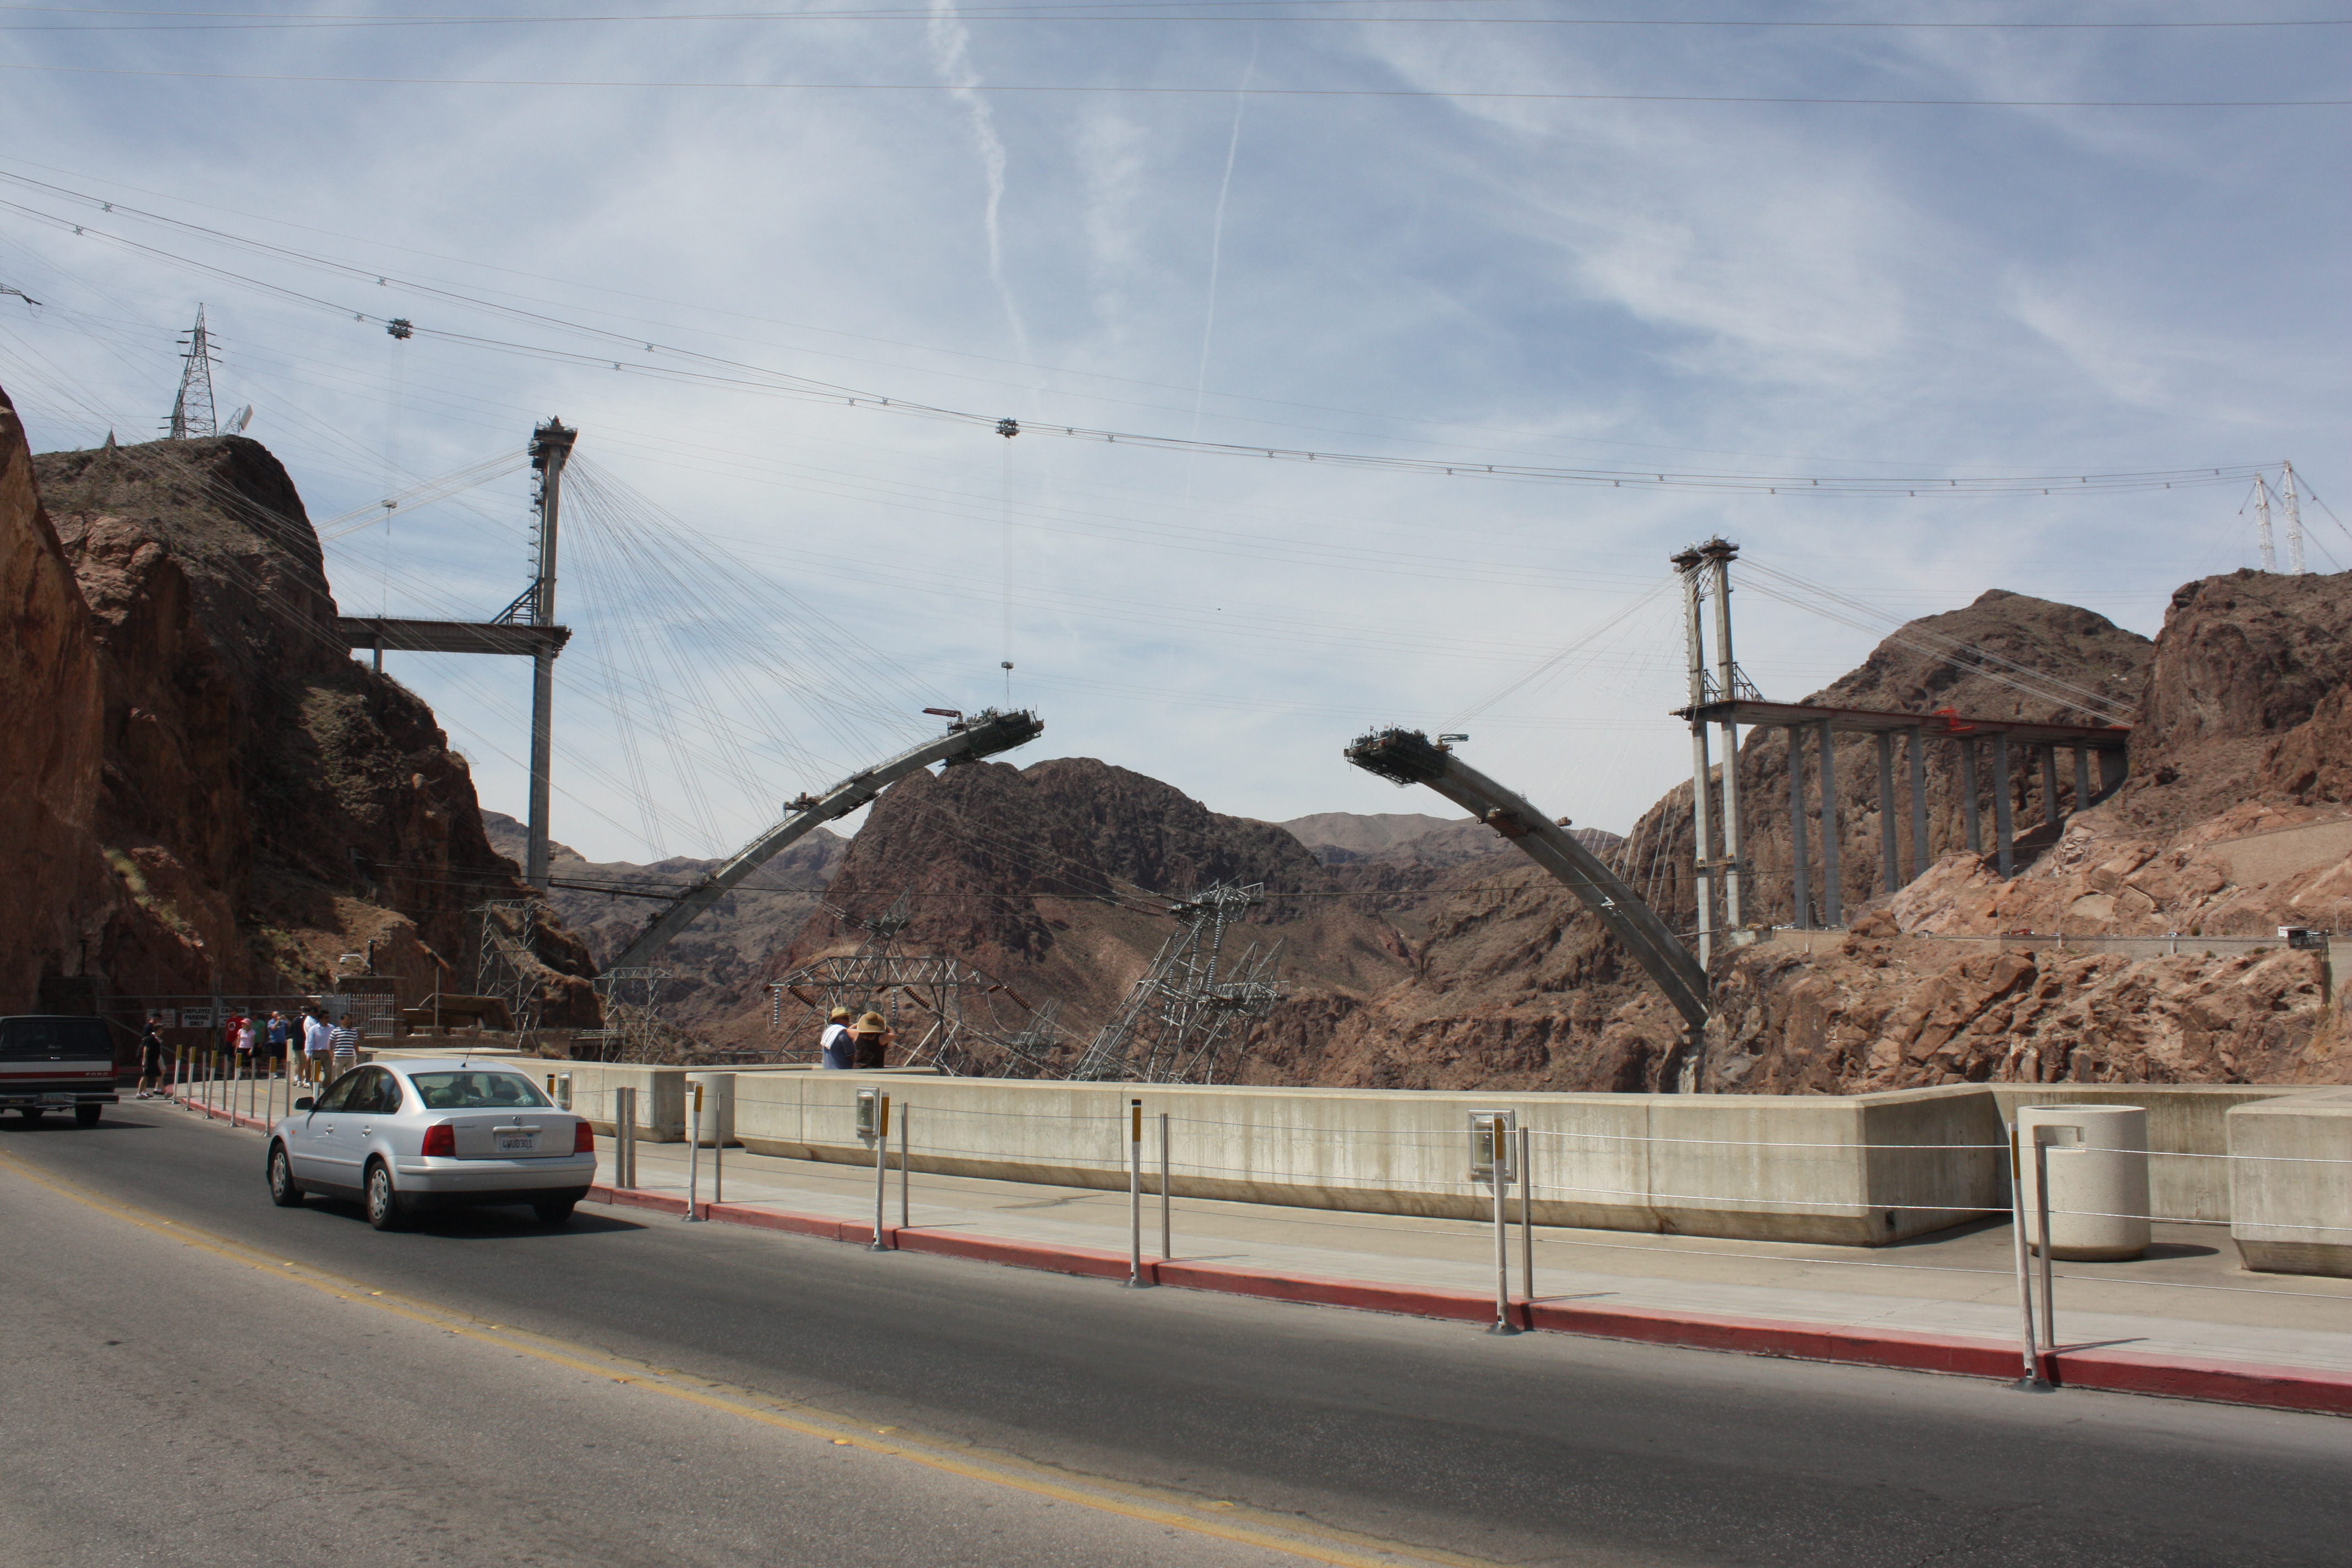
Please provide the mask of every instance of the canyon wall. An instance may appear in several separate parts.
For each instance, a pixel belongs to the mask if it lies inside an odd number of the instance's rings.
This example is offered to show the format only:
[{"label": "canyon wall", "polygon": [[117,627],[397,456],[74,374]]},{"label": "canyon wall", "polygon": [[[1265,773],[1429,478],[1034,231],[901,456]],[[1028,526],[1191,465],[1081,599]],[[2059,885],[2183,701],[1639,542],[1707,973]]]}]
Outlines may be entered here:
[{"label": "canyon wall", "polygon": [[[415,992],[471,989],[472,908],[529,892],[488,844],[469,772],[421,699],[353,660],[339,637],[320,548],[289,476],[259,443],[235,437],[39,455],[10,477],[5,503],[16,559],[46,537],[55,563],[71,569],[72,605],[47,584],[56,610],[39,634],[66,651],[50,664],[21,633],[19,657],[74,688],[73,701],[58,701],[56,773],[78,777],[79,820],[97,861],[82,904],[43,901],[80,920],[73,954],[54,944],[38,961],[45,973],[89,973],[114,994],[172,995],[320,989],[354,968],[341,955],[373,947],[376,969]],[[586,1025],[596,1016],[585,952],[558,928],[539,939],[550,1023]]]}]

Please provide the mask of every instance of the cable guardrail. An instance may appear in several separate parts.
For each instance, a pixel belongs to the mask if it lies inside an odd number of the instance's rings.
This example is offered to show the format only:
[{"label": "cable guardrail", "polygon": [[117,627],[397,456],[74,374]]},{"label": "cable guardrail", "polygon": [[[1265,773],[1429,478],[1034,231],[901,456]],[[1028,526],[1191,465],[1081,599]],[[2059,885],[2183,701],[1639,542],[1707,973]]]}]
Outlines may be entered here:
[{"label": "cable guardrail", "polygon": [[[1807,1268],[1883,1268],[1919,1277],[1992,1278],[2010,1271],[2019,1282],[2021,1388],[2051,1388],[2057,1362],[2055,1286],[2130,1285],[2222,1294],[2335,1298],[2324,1289],[2289,1289],[2054,1269],[2052,1258],[2073,1246],[2052,1224],[2070,1220],[2153,1225],[2235,1226],[2244,1215],[2221,1218],[2051,1201],[2047,1142],[2035,1137],[2033,1199],[2020,1173],[2023,1142],[1717,1138],[1511,1126],[1496,1112],[1486,1166],[1459,1173],[1328,1169],[1339,1146],[1391,1150],[1410,1167],[1463,1138],[1462,1128],[1346,1129],[1160,1112],[1153,1185],[1160,1209],[1161,1258],[1173,1259],[1174,1190],[1179,1183],[1228,1186],[1244,1183],[1278,1190],[1275,1205],[1257,1194],[1234,1201],[1279,1209],[1278,1188],[1491,1198],[1492,1220],[1470,1217],[1425,1233],[1457,1239],[1494,1231],[1496,1333],[1535,1326],[1537,1248],[1655,1252]],[[895,1142],[899,1230],[909,1229],[914,1167],[923,1162],[940,1180],[989,1179],[988,1165],[1057,1168],[1105,1203],[1114,1196],[1102,1177],[1127,1173],[1131,1286],[1155,1283],[1143,1268],[1144,1121],[1141,1095],[1055,1110],[1023,1110],[939,1103],[920,1092],[901,1095],[894,1140],[887,1089],[865,1086],[858,1102],[737,1093],[735,1110],[793,1118],[797,1134],[777,1142],[801,1145],[848,1176],[870,1154],[874,1185],[873,1250],[897,1248],[885,1205]],[[1899,1214],[1939,1215],[1958,1226],[2010,1215],[2014,1269],[1605,1242],[1563,1235],[1559,1205],[1598,1202],[1613,1208],[1682,1205],[1724,1212],[1810,1214],[1831,1219]],[[1721,1191],[1704,1193],[1572,1179],[1573,1173],[1537,1168],[1632,1154],[1648,1143],[1740,1159],[1739,1151],[1863,1154],[2010,1154],[2006,1205],[1989,1193],[1955,1194],[1961,1201],[1889,1201],[1863,1193],[1836,1198]],[[2096,1147],[2101,1156],[2240,1161],[2267,1168],[2352,1164],[2346,1157]],[[2284,1237],[2352,1233],[2352,1225],[2266,1217],[2252,1222],[2263,1235]],[[689,1217],[709,1217],[695,1195],[702,1123],[698,1111],[683,1162]],[[1522,1291],[1513,1296],[1507,1209],[1516,1188]],[[1259,1215],[1302,1226],[1369,1226],[1277,1213]],[[613,1089],[582,1089],[576,1102],[584,1112],[614,1098]],[[1552,1235],[1538,1237],[1534,1211],[1540,1203]],[[1305,1150],[1306,1160],[1259,1157],[1268,1151]],[[1202,1218],[1228,1211],[1188,1204],[1184,1212]],[[1872,1162],[1859,1159],[1850,1168],[1867,1181]],[[1239,1153],[1216,1145],[1246,1140]]]}]

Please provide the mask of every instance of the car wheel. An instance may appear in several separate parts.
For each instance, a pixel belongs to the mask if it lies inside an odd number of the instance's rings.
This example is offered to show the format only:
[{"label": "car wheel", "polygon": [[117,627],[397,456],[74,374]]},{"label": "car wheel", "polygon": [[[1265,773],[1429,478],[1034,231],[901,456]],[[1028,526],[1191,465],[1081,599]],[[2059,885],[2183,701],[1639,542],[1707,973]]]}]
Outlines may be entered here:
[{"label": "car wheel", "polygon": [[273,1203],[281,1207],[301,1206],[306,1195],[292,1177],[289,1157],[281,1144],[273,1146],[268,1167],[268,1187]]},{"label": "car wheel", "polygon": [[364,1204],[367,1219],[372,1226],[382,1232],[401,1229],[405,1218],[387,1165],[379,1162],[370,1163],[365,1180]]},{"label": "car wheel", "polygon": [[102,1106],[95,1103],[76,1106],[75,1110],[76,1124],[79,1127],[88,1128],[99,1125],[102,1112]]},{"label": "car wheel", "polygon": [[533,1203],[534,1215],[541,1224],[552,1226],[560,1226],[567,1224],[572,1214],[576,1200],[563,1199]]}]

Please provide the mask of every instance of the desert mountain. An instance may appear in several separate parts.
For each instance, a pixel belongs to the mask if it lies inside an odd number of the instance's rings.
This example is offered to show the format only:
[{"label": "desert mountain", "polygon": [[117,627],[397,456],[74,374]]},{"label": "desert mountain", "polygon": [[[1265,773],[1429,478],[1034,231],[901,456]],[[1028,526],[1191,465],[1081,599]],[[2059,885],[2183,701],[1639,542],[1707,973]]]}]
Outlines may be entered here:
[{"label": "desert mountain", "polygon": [[[1262,883],[1265,900],[1229,941],[1229,956],[1248,943],[1280,944],[1277,974],[1302,1005],[1323,1008],[1383,990],[1403,973],[1409,945],[1374,900],[1354,898],[1296,837],[1276,825],[1216,814],[1166,784],[1096,760],[1069,758],[1028,764],[975,763],[906,778],[882,795],[843,859],[825,901],[855,921],[868,921],[905,898],[909,920],[898,941],[907,951],[957,956],[1034,1001],[1058,999],[1063,1026],[1083,1038],[1108,1016],[1174,928],[1166,900],[1221,882]],[[856,949],[865,931],[822,910],[800,930],[784,962],[787,966]]]},{"label": "desert mountain", "polygon": [[[43,975],[88,974],[119,995],[318,989],[338,973],[340,954],[375,943],[376,967],[423,993],[467,967],[474,905],[528,893],[490,854],[467,768],[418,698],[355,662],[339,638],[319,542],[287,472],[260,444],[237,437],[28,456],[21,429],[0,397],[0,547],[20,628],[0,677],[11,698],[13,783],[39,805],[30,843],[0,843],[16,904],[1,954],[9,1007],[28,1005]],[[539,939],[550,1024],[593,1022],[585,953],[557,931]]]}]

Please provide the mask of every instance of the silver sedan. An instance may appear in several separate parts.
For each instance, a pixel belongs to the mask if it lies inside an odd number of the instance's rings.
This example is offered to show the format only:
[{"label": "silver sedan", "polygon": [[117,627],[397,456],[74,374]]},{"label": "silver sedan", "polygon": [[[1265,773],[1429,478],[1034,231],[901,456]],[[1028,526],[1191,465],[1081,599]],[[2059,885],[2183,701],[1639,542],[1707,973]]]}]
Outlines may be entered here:
[{"label": "silver sedan", "polygon": [[299,1206],[309,1193],[359,1199],[376,1229],[395,1229],[413,1213],[434,1207],[477,1205],[529,1205],[542,1223],[561,1226],[587,1192],[596,1172],[593,1134],[586,1120],[557,1109],[528,1074],[513,1068],[455,1058],[365,1065],[341,1076],[316,1101],[304,1098],[270,1131],[266,1169],[272,1200],[280,1206]]}]

